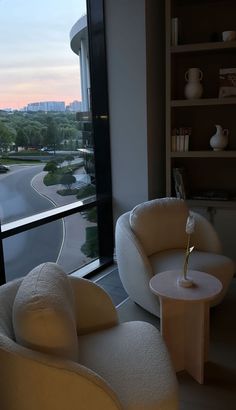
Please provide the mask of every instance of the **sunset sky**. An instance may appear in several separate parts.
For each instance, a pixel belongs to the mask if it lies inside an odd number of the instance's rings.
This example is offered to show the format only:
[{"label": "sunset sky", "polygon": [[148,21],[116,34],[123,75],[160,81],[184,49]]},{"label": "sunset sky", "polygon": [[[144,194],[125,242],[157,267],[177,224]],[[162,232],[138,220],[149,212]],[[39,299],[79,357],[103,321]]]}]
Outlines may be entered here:
[{"label": "sunset sky", "polygon": [[70,47],[70,31],[75,22],[86,13],[86,0],[12,0],[0,0],[0,99],[0,109],[9,108],[21,108],[31,102],[44,101],[65,101],[66,104],[74,100],[81,100],[79,61],[79,57],[74,54]]}]

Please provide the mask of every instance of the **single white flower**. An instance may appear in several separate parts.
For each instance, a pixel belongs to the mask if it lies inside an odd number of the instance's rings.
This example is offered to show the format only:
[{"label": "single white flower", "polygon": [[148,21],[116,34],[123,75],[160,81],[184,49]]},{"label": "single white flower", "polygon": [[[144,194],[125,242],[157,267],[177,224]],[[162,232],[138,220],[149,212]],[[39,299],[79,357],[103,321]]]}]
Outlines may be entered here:
[{"label": "single white flower", "polygon": [[186,228],[186,232],[189,236],[190,235],[194,233],[195,225],[195,220],[193,214],[189,213],[189,215],[187,219]]}]

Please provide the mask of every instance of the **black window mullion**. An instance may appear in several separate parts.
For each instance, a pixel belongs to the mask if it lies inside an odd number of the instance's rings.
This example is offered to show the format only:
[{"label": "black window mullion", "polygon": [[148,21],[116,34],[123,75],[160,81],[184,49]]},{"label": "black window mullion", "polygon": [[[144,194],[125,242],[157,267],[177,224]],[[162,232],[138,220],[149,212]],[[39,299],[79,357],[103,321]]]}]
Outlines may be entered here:
[{"label": "black window mullion", "polygon": [[108,91],[106,54],[105,31],[105,25],[104,4],[103,0],[87,0],[88,35],[89,43],[90,83],[91,81],[91,102],[94,142],[95,162],[96,187],[98,204],[97,213],[98,211],[98,223],[99,253],[100,258],[113,258],[114,243],[113,236],[112,192],[111,165],[109,126]]}]

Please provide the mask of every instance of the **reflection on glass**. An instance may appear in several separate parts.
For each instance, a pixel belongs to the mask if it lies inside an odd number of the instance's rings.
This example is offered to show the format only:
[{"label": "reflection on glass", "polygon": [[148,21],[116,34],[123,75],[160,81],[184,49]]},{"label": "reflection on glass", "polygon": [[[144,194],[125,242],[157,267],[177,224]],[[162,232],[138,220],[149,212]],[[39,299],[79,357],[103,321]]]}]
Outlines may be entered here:
[{"label": "reflection on glass", "polygon": [[91,209],[42,226],[30,230],[16,235],[10,238],[4,239],[3,246],[5,262],[6,278],[7,281],[26,275],[32,269],[39,264],[47,261],[56,262],[68,273],[78,269],[92,261],[98,257],[97,220],[96,207]]}]

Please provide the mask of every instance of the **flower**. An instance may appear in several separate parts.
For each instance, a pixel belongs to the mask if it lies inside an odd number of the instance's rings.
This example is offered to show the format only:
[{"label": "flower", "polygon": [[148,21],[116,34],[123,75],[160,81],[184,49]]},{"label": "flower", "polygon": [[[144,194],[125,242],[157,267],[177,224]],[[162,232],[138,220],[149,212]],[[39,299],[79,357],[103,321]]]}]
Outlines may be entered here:
[{"label": "flower", "polygon": [[192,235],[190,234],[194,233],[195,225],[195,220],[193,215],[190,211],[188,218],[187,219],[186,228],[186,232],[188,235]]},{"label": "flower", "polygon": [[187,280],[187,276],[188,264],[189,257],[194,248],[194,246],[190,246],[191,233],[192,234],[194,233],[195,225],[195,220],[193,215],[190,211],[187,220],[186,225],[186,229],[185,229],[188,236],[187,242],[187,246],[186,248],[184,264],[183,268],[183,272],[184,280]]}]

